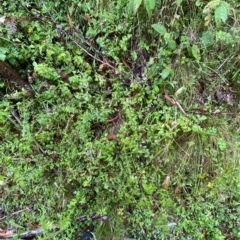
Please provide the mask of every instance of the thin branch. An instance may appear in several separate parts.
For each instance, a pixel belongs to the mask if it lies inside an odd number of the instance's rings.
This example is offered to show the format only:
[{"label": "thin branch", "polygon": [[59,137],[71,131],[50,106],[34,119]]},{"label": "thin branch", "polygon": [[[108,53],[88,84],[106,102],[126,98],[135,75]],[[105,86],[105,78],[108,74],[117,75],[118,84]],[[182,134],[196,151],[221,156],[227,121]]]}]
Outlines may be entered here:
[{"label": "thin branch", "polygon": [[228,58],[229,59],[231,58],[229,57],[227,58],[223,61],[223,62],[217,69],[217,71],[221,69],[223,65],[227,62]]},{"label": "thin branch", "polygon": [[176,104],[177,106],[180,110],[185,116],[189,116],[188,115],[184,110],[180,104],[176,101]]},{"label": "thin branch", "polygon": [[73,39],[72,40],[75,44],[76,45],[80,48],[88,55],[97,61],[108,66],[109,67],[115,70],[116,72],[116,68],[107,62],[105,62],[96,57],[90,53],[85,49],[76,41]]},{"label": "thin branch", "polygon": [[10,111],[12,115],[21,126],[21,121],[20,120],[17,112],[15,112],[17,111],[13,109],[11,110]]},{"label": "thin branch", "polygon": [[[72,37],[71,39],[75,44],[77,46],[82,49],[85,53],[97,61],[108,66],[109,67],[115,70],[116,72],[116,68],[107,62],[103,61],[100,59],[96,57],[89,52],[80,44]],[[57,25],[57,24],[51,13],[49,11],[49,15],[53,23]],[[68,35],[68,34],[65,30],[61,29],[61,32],[67,35]]]},{"label": "thin branch", "polygon": [[7,216],[5,216],[1,218],[0,219],[1,220],[6,219],[4,218],[10,217],[14,215],[18,214],[25,211],[29,210],[29,208],[25,208],[27,209],[24,209],[14,212]]},{"label": "thin branch", "polygon": [[41,126],[37,133],[35,134],[39,134],[44,130],[45,126]]},{"label": "thin branch", "polygon": [[186,116],[188,116],[188,114],[187,114],[179,103],[179,102],[174,99],[170,97],[169,97],[166,93],[164,97],[166,97],[164,98],[171,102],[172,105],[177,106],[182,113]]}]

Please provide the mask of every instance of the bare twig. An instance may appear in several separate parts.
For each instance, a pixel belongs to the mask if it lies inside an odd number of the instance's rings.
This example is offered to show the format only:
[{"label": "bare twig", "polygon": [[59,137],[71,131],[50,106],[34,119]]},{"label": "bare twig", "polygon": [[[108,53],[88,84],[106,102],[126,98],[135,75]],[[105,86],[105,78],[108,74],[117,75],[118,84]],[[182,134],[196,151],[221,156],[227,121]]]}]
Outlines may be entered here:
[{"label": "bare twig", "polygon": [[13,109],[11,110],[10,111],[12,115],[21,126],[21,121],[20,120],[17,112],[15,112],[17,111]]},{"label": "bare twig", "polygon": [[71,115],[67,122],[66,127],[65,125],[64,131],[67,131],[69,127],[71,119],[72,120],[74,116],[75,115]]},{"label": "bare twig", "polygon": [[39,134],[44,130],[45,126],[41,126],[37,133],[35,134]]},{"label": "bare twig", "polygon": [[182,113],[186,116],[188,116],[188,115],[184,110],[180,104],[178,103],[179,102],[174,99],[170,97],[169,97],[166,93],[164,97],[166,97],[164,98],[171,102],[172,105],[177,106]]},{"label": "bare twig", "polygon": [[177,106],[180,110],[185,116],[189,116],[188,115],[184,110],[180,104],[176,101],[176,104]]},{"label": "bare twig", "polygon": [[14,215],[18,214],[25,211],[29,210],[29,208],[25,208],[27,209],[24,209],[14,212],[7,216],[5,216],[1,218],[0,219],[1,220],[6,219],[4,218],[10,217]]},{"label": "bare twig", "polygon": [[119,112],[115,117],[107,121],[109,122],[113,122],[118,119],[119,115]]},{"label": "bare twig", "polygon": [[105,65],[106,65],[112,69],[116,72],[116,68],[107,62],[101,60],[90,53],[75,40],[73,38],[72,40],[75,44],[77,46],[82,49],[85,53],[97,61]]},{"label": "bare twig", "polygon": [[8,117],[8,119],[13,125],[14,123],[14,126],[18,128],[19,126],[13,119],[12,117]]},{"label": "bare twig", "polygon": [[229,57],[227,58],[226,58],[223,62],[217,69],[217,71],[221,69],[222,67],[227,61],[228,60],[231,58]]}]

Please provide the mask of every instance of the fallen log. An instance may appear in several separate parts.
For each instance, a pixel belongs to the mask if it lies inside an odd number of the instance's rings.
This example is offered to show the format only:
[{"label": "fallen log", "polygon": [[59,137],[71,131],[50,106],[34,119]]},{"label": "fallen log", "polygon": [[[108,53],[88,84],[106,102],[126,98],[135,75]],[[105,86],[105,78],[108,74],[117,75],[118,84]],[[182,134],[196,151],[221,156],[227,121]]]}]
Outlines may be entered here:
[{"label": "fallen log", "polygon": [[33,230],[26,232],[25,232],[19,235],[20,239],[32,239],[37,237],[41,235],[43,235],[44,231],[44,230],[40,228],[38,229]]}]

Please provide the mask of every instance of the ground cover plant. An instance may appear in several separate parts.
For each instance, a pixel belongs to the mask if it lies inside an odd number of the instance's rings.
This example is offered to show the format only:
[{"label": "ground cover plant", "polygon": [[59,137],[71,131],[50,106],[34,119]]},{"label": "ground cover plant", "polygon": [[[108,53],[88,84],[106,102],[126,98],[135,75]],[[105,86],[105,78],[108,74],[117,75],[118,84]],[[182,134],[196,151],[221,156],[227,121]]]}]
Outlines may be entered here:
[{"label": "ground cover plant", "polygon": [[[42,227],[44,234],[38,239],[78,239],[86,229],[94,231],[97,239],[212,239],[240,239],[240,216],[239,138],[240,126],[239,108],[240,60],[240,13],[238,0],[191,1],[184,0],[168,1],[152,0],[110,1],[106,0],[84,1],[24,1],[2,1],[0,8],[0,160],[0,221],[0,236],[8,236],[18,239],[19,233]],[[98,220],[92,220],[92,213],[98,214]]]}]

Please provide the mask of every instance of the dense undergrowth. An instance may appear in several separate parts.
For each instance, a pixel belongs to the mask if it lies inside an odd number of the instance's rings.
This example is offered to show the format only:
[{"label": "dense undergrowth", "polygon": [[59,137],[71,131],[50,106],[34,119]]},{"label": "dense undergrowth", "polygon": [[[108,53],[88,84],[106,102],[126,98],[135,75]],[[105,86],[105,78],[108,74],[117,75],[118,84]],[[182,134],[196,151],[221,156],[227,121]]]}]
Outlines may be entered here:
[{"label": "dense undergrowth", "polygon": [[38,225],[49,231],[42,239],[76,239],[89,222],[83,224],[76,218],[95,212],[109,217],[106,222],[94,222],[96,239],[119,239],[126,236],[142,239],[240,239],[240,218],[239,139],[240,123],[239,111],[240,59],[240,17],[238,1],[188,1],[132,0],[110,1],[106,0],[86,1],[4,1],[0,7],[0,53],[1,67],[0,138],[1,164],[0,169],[1,229],[13,228],[20,232]]}]

